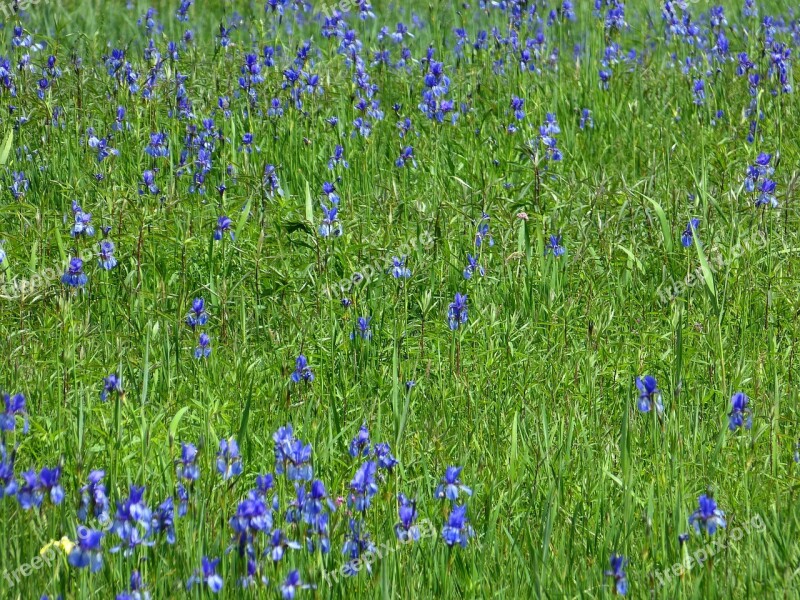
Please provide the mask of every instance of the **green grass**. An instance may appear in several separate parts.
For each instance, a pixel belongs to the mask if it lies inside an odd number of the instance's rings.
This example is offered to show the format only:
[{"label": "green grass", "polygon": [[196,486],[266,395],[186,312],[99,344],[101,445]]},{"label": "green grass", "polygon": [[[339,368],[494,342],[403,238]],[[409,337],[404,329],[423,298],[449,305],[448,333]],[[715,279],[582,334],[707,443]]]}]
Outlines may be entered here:
[{"label": "green grass", "polygon": [[[102,63],[112,47],[125,47],[142,85],[151,65],[141,58],[148,38],[136,22],[148,5],[56,2],[31,7],[24,27],[49,47],[30,56],[39,68],[53,52],[64,74],[41,100],[35,93],[40,74],[15,69],[23,50],[11,47],[11,22],[0,33],[17,85],[16,99],[3,87],[0,159],[7,171],[0,200],[0,237],[7,258],[0,266],[0,283],[42,278],[20,294],[7,285],[0,290],[0,389],[27,396],[31,432],[5,432],[6,447],[18,445],[16,471],[63,464],[64,503],[24,512],[14,498],[0,499],[0,589],[3,598],[109,598],[126,589],[132,568],[138,568],[153,597],[202,597],[206,590],[181,591],[203,556],[222,557],[223,598],[273,597],[291,568],[317,587],[300,598],[611,597],[612,581],[602,575],[613,552],[627,556],[630,598],[792,598],[798,595],[797,412],[800,216],[796,203],[799,112],[794,94],[771,95],[772,81],[762,83],[757,141],[747,144],[749,88],[731,60],[709,76],[670,65],[697,50],[680,41],[665,42],[658,3],[628,3],[629,30],[609,34],[581,1],[576,22],[542,26],[548,49],[561,48],[557,71],[538,60],[542,73],[524,73],[502,47],[455,56],[453,28],[508,27],[505,14],[447,2],[374,3],[377,20],[351,19],[370,63],[379,29],[418,15],[423,24],[407,41],[416,62],[432,43],[451,81],[449,98],[470,108],[454,125],[431,123],[417,108],[424,85],[418,61],[408,70],[368,67],[385,115],[367,139],[351,136],[356,88],[336,40],[321,37],[318,23],[296,26],[290,9],[280,22],[257,4],[213,2],[191,7],[188,25],[174,19],[176,3],[154,2],[165,32],[153,36],[161,53],[190,26],[197,41],[165,65],[151,101],[117,88]],[[375,441],[388,441],[400,465],[381,485],[365,520],[373,541],[393,548],[365,573],[327,585],[322,574],[340,569],[348,519],[344,505],[331,516],[329,555],[290,550],[278,566],[260,562],[271,584],[242,593],[235,585],[245,563],[231,551],[229,520],[259,473],[274,472],[272,433],[288,422],[313,449],[313,469],[332,497],[345,496],[358,464],[347,447],[363,422]],[[181,441],[198,445],[201,471],[188,517],[176,519],[177,543],[137,549],[131,558],[109,552],[116,536],[103,539],[104,567],[96,573],[71,568],[60,549],[56,559],[10,587],[2,575],[30,562],[49,541],[74,537],[80,491],[91,469],[104,469],[111,506],[133,485],[146,485],[151,509],[174,492]],[[302,41],[313,38],[314,65],[325,92],[277,119],[246,113],[247,98],[235,98],[243,53],[251,50],[260,55],[264,44],[284,46],[258,88],[259,109],[266,112],[271,97],[288,98],[281,77]],[[211,115],[226,140],[217,144],[204,195],[190,193],[191,175],[177,176],[187,121],[174,118],[176,71],[184,74],[197,125]],[[661,585],[657,576],[708,543],[694,532],[684,547],[677,540],[708,487],[729,520],[714,558]],[[432,495],[448,465],[463,465],[462,481],[474,489],[467,511],[476,535],[466,548],[447,548],[439,534],[449,508]],[[86,259],[87,286],[76,294],[59,282],[68,257],[96,250],[102,225],[111,225],[119,265],[108,273]],[[747,50],[762,75],[768,67],[759,21],[742,18],[740,3],[725,2],[731,54]],[[758,209],[741,185],[758,152],[772,152],[779,208]],[[437,534],[396,549],[397,493],[417,498],[421,518],[432,522]],[[561,163],[533,162],[526,148],[548,111],[558,118]],[[343,237],[319,237],[321,185],[337,177]],[[211,357],[195,360],[196,335],[183,323],[194,297],[208,302]],[[232,436],[241,444],[244,474],[224,483],[214,469],[218,440]],[[105,137],[121,104],[131,128],[113,134],[118,155],[100,162],[86,143],[88,126]],[[655,375],[664,396],[664,419],[638,412],[635,376]],[[612,40],[642,56],[635,65],[617,64],[608,91],[598,77],[603,50]],[[484,211],[495,243],[478,249],[486,277],[461,275]],[[749,394],[754,417],[751,431],[727,431],[730,397],[739,390]],[[72,199],[91,214],[97,233],[87,240],[69,237]],[[469,321],[455,334],[447,326],[447,308],[456,292],[469,294]],[[227,51],[216,46],[214,33],[235,8],[244,19]],[[151,131],[169,134],[170,157],[154,159],[143,152]],[[120,373],[125,394],[104,404],[98,399],[104,376]],[[406,252],[413,277],[402,283],[384,273],[392,257]],[[299,353],[307,355],[316,380],[308,385],[289,382]],[[524,97],[526,115],[515,134],[508,134],[511,95]],[[375,274],[346,291],[354,306],[343,309],[337,283],[371,269]],[[265,164],[275,164],[284,194],[268,195],[261,182]],[[277,528],[294,493],[292,484],[278,477]],[[161,195],[138,194],[142,171],[155,167]],[[31,186],[20,200],[8,191],[13,170],[25,172]],[[358,316],[372,316],[372,340],[349,339]],[[237,238],[211,239],[219,215],[230,215]],[[692,216],[701,219],[693,247],[683,248],[680,236]],[[326,167],[336,144],[343,144],[350,169]],[[561,232],[565,255],[544,254],[549,235]],[[398,169],[393,162],[411,144],[418,167]],[[706,105],[693,104],[692,84],[705,78]],[[396,122],[408,115],[417,131],[400,140]],[[248,154],[239,148],[247,130],[261,151]],[[592,109],[594,128],[578,128],[582,108]],[[230,119],[215,107],[223,94],[232,98]],[[668,289],[691,274],[692,282],[672,298]],[[763,3],[761,14],[778,14],[782,3]],[[505,74],[494,74],[492,62],[505,56]],[[58,127],[50,125],[55,106],[65,111]],[[83,57],[82,69],[71,68],[72,53]],[[572,58],[576,42],[586,48],[579,61]],[[712,5],[690,4],[694,16]],[[536,34],[523,25],[520,41]],[[394,62],[399,46],[387,41]]]}]

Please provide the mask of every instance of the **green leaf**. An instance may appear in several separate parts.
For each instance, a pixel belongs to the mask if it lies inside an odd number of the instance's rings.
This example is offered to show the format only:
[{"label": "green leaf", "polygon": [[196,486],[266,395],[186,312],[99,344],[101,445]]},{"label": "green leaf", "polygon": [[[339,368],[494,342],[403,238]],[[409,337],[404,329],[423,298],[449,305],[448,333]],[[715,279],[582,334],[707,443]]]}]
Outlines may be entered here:
[{"label": "green leaf", "polygon": [[237,223],[234,235],[237,242],[240,238],[240,235],[249,216],[250,212],[251,200],[248,200],[244,208],[241,212]]},{"label": "green leaf", "polygon": [[3,166],[7,164],[8,159],[12,146],[14,134],[13,128],[7,133],[3,142],[2,149],[0,149],[0,166]]},{"label": "green leaf", "polygon": [[694,237],[694,243],[701,266],[703,277],[708,290],[716,307],[717,303],[717,297],[713,274],[703,249],[699,240],[699,236],[695,235]]},{"label": "green leaf", "polygon": [[646,199],[652,204],[660,222],[665,248],[667,253],[671,253],[673,249],[673,241],[672,234],[669,222],[663,209],[660,204],[651,198]]},{"label": "green leaf", "polygon": [[644,274],[644,268],[641,262],[632,252],[632,251],[625,247],[620,244],[616,245],[626,253],[629,257],[635,264],[640,272]]},{"label": "green leaf", "polygon": [[177,429],[181,420],[186,413],[190,407],[188,406],[184,406],[178,411],[172,419],[169,426],[169,443],[171,447],[174,443]]},{"label": "green leaf", "polygon": [[313,225],[314,221],[313,214],[313,208],[312,197],[309,183],[310,182],[306,181],[305,186],[305,212],[306,220]]}]

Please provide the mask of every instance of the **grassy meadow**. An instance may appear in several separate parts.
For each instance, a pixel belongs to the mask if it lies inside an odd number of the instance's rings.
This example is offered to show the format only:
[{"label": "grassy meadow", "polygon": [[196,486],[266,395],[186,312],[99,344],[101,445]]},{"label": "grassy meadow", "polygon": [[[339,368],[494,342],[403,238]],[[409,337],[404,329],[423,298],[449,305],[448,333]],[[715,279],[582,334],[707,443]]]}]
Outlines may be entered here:
[{"label": "grassy meadow", "polygon": [[776,1],[467,0],[310,2],[285,0],[19,2],[0,5],[0,473],[0,598],[137,598],[800,598],[799,418],[800,250],[798,107],[792,68],[800,41],[800,8]]}]

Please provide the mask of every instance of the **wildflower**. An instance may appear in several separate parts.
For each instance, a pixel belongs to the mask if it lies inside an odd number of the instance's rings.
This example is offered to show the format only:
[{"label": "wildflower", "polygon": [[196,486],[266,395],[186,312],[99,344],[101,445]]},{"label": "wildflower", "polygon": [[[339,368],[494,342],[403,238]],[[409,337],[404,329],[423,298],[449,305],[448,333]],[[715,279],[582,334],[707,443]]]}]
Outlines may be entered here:
[{"label": "wildflower", "polygon": [[220,440],[216,463],[218,472],[222,475],[223,480],[228,480],[235,476],[240,475],[243,471],[238,444],[234,438]]},{"label": "wildflower", "polygon": [[14,199],[18,200],[24,197],[29,188],[29,181],[23,172],[18,172],[14,171],[12,174],[12,183],[9,187]]},{"label": "wildflower", "polygon": [[192,303],[192,307],[186,318],[187,325],[193,329],[198,326],[202,326],[206,324],[208,319],[208,315],[205,310],[205,302],[203,298],[195,298]]},{"label": "wildflower", "polygon": [[145,170],[142,174],[142,180],[139,185],[139,194],[144,195],[146,191],[153,195],[157,195],[162,191],[155,182],[155,170]]},{"label": "wildflower", "polygon": [[467,508],[466,505],[455,505],[448,516],[447,524],[442,528],[442,536],[446,544],[451,547],[457,543],[463,547],[467,546],[469,538],[474,536],[474,529],[469,525],[466,513]]},{"label": "wildflower", "polygon": [[410,500],[402,494],[398,494],[398,514],[399,522],[395,524],[394,529],[397,539],[401,542],[407,542],[418,541],[420,538],[420,532],[419,528],[416,524],[418,513],[415,500]]},{"label": "wildflower", "polygon": [[682,545],[686,543],[690,537],[688,532],[684,532],[684,533],[679,534],[678,539],[680,545]]},{"label": "wildflower", "polygon": [[169,155],[168,144],[168,139],[166,134],[162,132],[154,132],[150,134],[150,141],[148,145],[145,149],[145,152],[152,157],[166,157]]},{"label": "wildflower", "polygon": [[473,256],[469,253],[467,253],[467,259],[468,263],[463,272],[463,277],[466,279],[470,279],[474,273],[478,273],[482,276],[486,275],[483,267],[478,264],[478,256]]},{"label": "wildflower", "polygon": [[174,525],[174,506],[172,496],[168,496],[165,501],[160,504],[153,515],[152,526],[153,533],[158,534],[164,534],[168,544],[174,544],[176,540]]},{"label": "wildflower", "polygon": [[[348,557],[348,561],[343,569],[343,573],[348,576],[354,576],[358,574],[357,562],[363,554],[374,552],[375,546],[371,540],[368,532],[366,532],[363,522],[355,519],[350,519],[349,523],[350,533],[343,546],[342,553]],[[371,573],[371,566],[369,561],[364,561],[367,571]]]},{"label": "wildflower", "polygon": [[694,103],[699,106],[705,105],[705,84],[704,80],[700,79],[696,79],[693,84]]},{"label": "wildflower", "polygon": [[117,261],[114,255],[115,245],[111,240],[105,239],[100,242],[99,245],[100,250],[98,256],[98,262],[101,267],[106,270],[112,269],[117,265]]},{"label": "wildflower", "polygon": [[594,124],[592,116],[592,111],[587,108],[581,110],[581,115],[579,125],[580,129],[583,130],[587,127],[591,129],[594,127]]},{"label": "wildflower", "polygon": [[87,143],[90,148],[97,150],[97,162],[101,162],[106,158],[110,156],[115,156],[119,154],[119,150],[115,149],[110,146],[111,137],[99,138],[92,132],[90,133]]},{"label": "wildflower", "polygon": [[103,379],[103,388],[100,393],[100,399],[103,403],[107,401],[110,394],[115,392],[120,395],[124,393],[121,382],[121,377],[113,373]]},{"label": "wildflower", "polygon": [[748,406],[749,402],[748,396],[741,392],[736,392],[731,399],[731,411],[729,414],[729,430],[734,431],[743,426],[749,430],[752,425],[752,412]]},{"label": "wildflower", "polygon": [[101,523],[106,523],[109,519],[109,501],[107,495],[105,486],[102,481],[106,473],[102,470],[92,470],[89,475],[87,484],[81,488],[81,502],[77,512],[79,521],[85,522],[90,515],[95,518],[99,519]]},{"label": "wildflower", "polygon": [[0,240],[0,266],[4,262],[7,256],[6,252],[5,251],[2,246],[2,242]]},{"label": "wildflower", "polygon": [[118,501],[114,521],[111,527],[112,532],[120,538],[120,544],[110,549],[113,554],[124,548],[124,556],[130,556],[138,545],[152,546],[154,542],[148,539],[151,533],[152,521],[152,512],[144,500],[145,486],[130,485],[129,496],[121,502]]},{"label": "wildflower", "polygon": [[558,235],[550,235],[548,243],[545,248],[545,254],[551,253],[555,257],[559,257],[564,254],[565,248],[561,244],[562,237],[559,233]]},{"label": "wildflower", "polygon": [[328,537],[328,527],[329,513],[335,511],[335,507],[328,495],[322,482],[318,480],[314,480],[311,485],[311,489],[301,510],[303,519],[310,527],[306,532],[309,551],[313,551],[313,543],[309,534],[317,535],[320,539],[320,548],[323,553],[328,553],[330,549],[330,543]]},{"label": "wildflower", "polygon": [[266,164],[262,176],[262,184],[267,194],[272,199],[276,193],[279,196],[283,196],[284,193],[281,186],[280,180],[277,174],[275,166],[270,164]]},{"label": "wildflower", "polygon": [[406,266],[406,257],[404,256],[402,257],[392,257],[392,267],[391,271],[392,277],[398,279],[402,279],[411,277],[411,271]]},{"label": "wildflower", "polygon": [[187,22],[189,19],[188,15],[188,11],[191,6],[194,2],[194,0],[181,0],[181,1],[176,13],[176,17],[179,21],[183,22]]},{"label": "wildflower", "polygon": [[218,219],[216,228],[214,232],[214,239],[218,241],[222,239],[224,232],[228,231],[232,241],[235,237],[232,227],[232,221],[229,217],[225,216],[220,216]]},{"label": "wildflower", "polygon": [[323,193],[327,198],[333,205],[338,205],[340,201],[340,198],[336,191],[334,184],[327,181],[323,183],[322,188]]},{"label": "wildflower", "polygon": [[488,222],[490,218],[488,214],[483,213],[476,233],[475,243],[476,247],[480,248],[484,241],[488,241],[490,247],[494,245],[494,241],[489,231],[489,224]]},{"label": "wildflower", "polygon": [[274,563],[279,562],[284,556],[286,549],[301,549],[302,545],[297,542],[287,538],[281,529],[275,529],[272,533],[269,543],[270,550],[267,551]]},{"label": "wildflower", "polygon": [[640,393],[639,400],[637,405],[640,411],[646,413],[651,411],[654,406],[659,414],[663,413],[663,406],[661,392],[657,387],[657,383],[654,377],[648,375],[642,378],[637,377],[635,381],[636,385]]},{"label": "wildflower", "polygon": [[204,332],[200,334],[198,340],[198,344],[194,351],[194,357],[197,359],[206,358],[210,355],[212,350],[210,344],[210,336]]},{"label": "wildflower", "polygon": [[604,577],[613,577],[615,581],[615,593],[621,595],[626,595],[627,591],[627,579],[625,571],[627,564],[627,560],[622,555],[612,554],[610,560],[611,569],[604,572]]},{"label": "wildflower", "polygon": [[179,500],[178,516],[183,517],[188,513],[189,503],[189,493],[186,487],[182,483],[178,483],[176,487],[176,494]]},{"label": "wildflower", "polygon": [[341,165],[345,168],[349,168],[349,163],[344,157],[344,149],[342,145],[336,145],[333,154],[330,158],[328,164],[328,168],[332,170],[337,166]]},{"label": "wildflower", "polygon": [[309,382],[314,381],[314,375],[307,361],[306,357],[301,353],[296,360],[296,366],[295,370],[292,374],[291,379],[293,382],[298,383],[302,380]]},{"label": "wildflower", "polygon": [[755,204],[758,207],[769,205],[774,208],[775,208],[779,205],[774,193],[775,193],[776,185],[775,181],[768,179],[764,179],[760,181],[757,189],[758,193]]},{"label": "wildflower", "polygon": [[150,595],[148,591],[147,592],[142,581],[141,575],[138,570],[134,569],[132,572],[130,579],[129,592],[124,592],[116,596],[116,600],[150,600]]},{"label": "wildflower", "polygon": [[351,340],[355,339],[356,334],[365,340],[370,340],[372,337],[372,332],[370,326],[371,317],[362,317],[357,318],[355,331],[351,332],[350,336]]},{"label": "wildflower", "polygon": [[0,500],[7,496],[12,496],[16,494],[18,487],[14,472],[15,450],[13,450],[9,456],[4,444],[0,441]]},{"label": "wildflower", "polygon": [[320,204],[324,215],[321,224],[318,229],[319,235],[323,237],[330,237],[328,236],[338,237],[342,235],[342,228],[340,223],[338,220],[338,207],[334,204],[330,209],[323,203]]},{"label": "wildflower", "polygon": [[74,218],[74,224],[71,230],[71,236],[74,237],[85,236],[90,237],[94,235],[95,231],[91,223],[92,214],[83,211],[77,201],[73,200],[72,207]]},{"label": "wildflower", "polygon": [[523,120],[525,116],[524,107],[524,99],[520,98],[516,96],[512,96],[511,103],[511,108],[514,112],[514,117],[519,121]]},{"label": "wildflower", "polygon": [[407,146],[402,149],[399,157],[396,159],[395,164],[396,167],[401,168],[405,166],[409,163],[415,168],[418,166],[414,157],[414,152],[413,147]]},{"label": "wildflower", "polygon": [[285,600],[294,600],[297,590],[312,589],[314,586],[302,582],[298,570],[291,570],[286,579],[280,588],[282,597]]},{"label": "wildflower", "polygon": [[44,467],[41,470],[39,476],[39,489],[43,495],[48,495],[52,503],[56,505],[60,505],[64,498],[64,491],[59,481],[61,473],[61,468],[57,466],[51,469]]},{"label": "wildflower", "polygon": [[414,387],[416,386],[416,381],[412,380],[408,380],[405,384],[406,390],[409,391]]},{"label": "wildflower", "polygon": [[4,411],[0,413],[0,431],[15,431],[16,427],[17,417],[23,417],[23,433],[27,435],[29,428],[28,416],[26,408],[26,400],[23,394],[19,393],[12,396],[9,394],[3,394]]},{"label": "wildflower", "polygon": [[268,492],[273,489],[275,483],[274,480],[274,476],[271,474],[266,474],[262,475],[257,475],[256,480],[256,489],[254,490],[257,496],[263,499],[265,499]]},{"label": "wildflower", "polygon": [[102,554],[101,541],[104,534],[102,531],[93,530],[80,526],[77,531],[78,535],[76,543],[69,554],[68,559],[69,564],[76,568],[82,568],[89,567],[92,573],[99,571],[102,566]]},{"label": "wildflower", "polygon": [[375,481],[375,477],[377,470],[377,462],[369,461],[362,464],[357,471],[350,484],[352,492],[348,500],[348,506],[360,512],[364,512],[370,506],[372,497],[377,493],[378,487]]},{"label": "wildflower", "polygon": [[696,218],[692,218],[687,225],[687,226],[681,237],[681,242],[683,246],[688,248],[693,244],[694,234],[698,226],[699,226],[700,220]]},{"label": "wildflower", "polygon": [[62,283],[68,286],[77,288],[82,287],[87,283],[88,279],[86,275],[83,271],[83,260],[77,257],[71,258],[68,267],[61,279]]},{"label": "wildflower", "polygon": [[[300,479],[311,480],[311,468],[309,464],[306,468],[305,463],[309,461],[311,456],[311,445],[303,446],[294,436],[291,424],[278,429],[273,436],[276,467],[276,473],[279,475],[292,471],[293,475],[290,479]],[[292,469],[301,469],[304,471],[299,475],[306,475],[306,469],[308,476],[297,477],[298,473]]]},{"label": "wildflower", "polygon": [[468,318],[467,295],[465,294],[456,293],[453,301],[448,308],[448,321],[450,329],[456,331],[460,325],[466,323]]},{"label": "wildflower", "polygon": [[273,517],[265,502],[258,498],[249,498],[239,503],[236,514],[228,521],[233,531],[233,544],[231,548],[236,547],[241,558],[247,554],[251,558],[255,555],[254,542],[256,535],[262,532],[268,532],[272,529]]},{"label": "wildflower", "polygon": [[196,572],[191,576],[187,582],[187,589],[190,589],[193,585],[198,584],[205,585],[213,593],[217,593],[223,588],[223,580],[221,576],[216,573],[216,569],[219,562],[219,558],[213,559],[203,556],[202,561],[202,568],[200,572]]},{"label": "wildflower", "polygon": [[38,508],[41,504],[43,500],[43,496],[37,474],[34,470],[29,470],[22,473],[23,483],[18,487],[17,494],[17,499],[20,505],[23,510],[29,510],[32,508]]},{"label": "wildflower", "polygon": [[357,434],[351,441],[349,448],[349,453],[351,457],[365,457],[369,455],[370,449],[370,436],[366,424],[362,424]]},{"label": "wildflower", "polygon": [[459,476],[464,467],[458,467],[452,466],[446,468],[445,474],[435,492],[434,496],[439,499],[446,498],[452,501],[457,500],[460,493],[463,492],[468,496],[472,496],[472,490],[461,482]]},{"label": "wildflower", "polygon": [[694,527],[696,532],[700,533],[701,529],[705,531],[708,535],[713,535],[718,527],[725,528],[726,524],[724,517],[724,512],[717,508],[717,504],[712,497],[703,494],[699,498],[699,507],[689,518],[689,525]]},{"label": "wildflower", "polygon": [[192,482],[198,480],[200,475],[200,471],[196,461],[198,452],[197,448],[192,443],[182,443],[181,448],[181,457],[176,462],[178,463],[177,470],[177,477]]},{"label": "wildflower", "polygon": [[374,455],[379,469],[383,469],[391,472],[398,463],[397,459],[391,454],[390,445],[387,443],[377,443],[374,447]]}]

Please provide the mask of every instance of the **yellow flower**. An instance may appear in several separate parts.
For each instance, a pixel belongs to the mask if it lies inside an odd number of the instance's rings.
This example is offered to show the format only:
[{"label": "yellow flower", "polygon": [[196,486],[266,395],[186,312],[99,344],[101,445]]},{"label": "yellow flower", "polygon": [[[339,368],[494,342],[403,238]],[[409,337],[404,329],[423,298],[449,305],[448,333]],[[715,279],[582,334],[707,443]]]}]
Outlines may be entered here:
[{"label": "yellow flower", "polygon": [[63,536],[60,541],[52,540],[47,544],[40,550],[40,555],[44,556],[51,547],[55,547],[61,549],[66,555],[70,554],[75,545],[67,536]]}]

